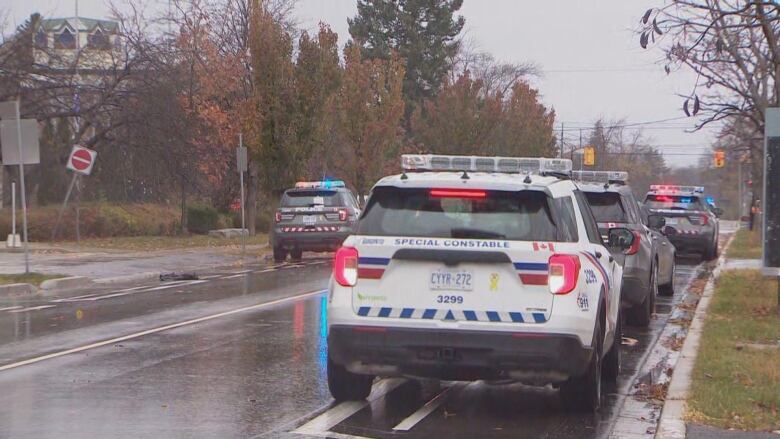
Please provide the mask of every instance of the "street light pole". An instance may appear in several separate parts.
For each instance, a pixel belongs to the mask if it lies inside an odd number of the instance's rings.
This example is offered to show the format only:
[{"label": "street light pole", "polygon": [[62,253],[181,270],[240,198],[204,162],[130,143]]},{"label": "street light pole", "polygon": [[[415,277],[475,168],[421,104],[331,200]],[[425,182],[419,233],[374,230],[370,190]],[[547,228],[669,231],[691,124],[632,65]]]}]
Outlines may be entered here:
[{"label": "street light pole", "polygon": [[15,101],[15,112],[17,127],[17,137],[19,153],[19,172],[21,195],[21,199],[23,218],[23,245],[25,256],[25,274],[29,274],[30,270],[28,242],[27,214],[26,192],[24,170],[24,159],[22,143],[21,124],[19,100]]}]

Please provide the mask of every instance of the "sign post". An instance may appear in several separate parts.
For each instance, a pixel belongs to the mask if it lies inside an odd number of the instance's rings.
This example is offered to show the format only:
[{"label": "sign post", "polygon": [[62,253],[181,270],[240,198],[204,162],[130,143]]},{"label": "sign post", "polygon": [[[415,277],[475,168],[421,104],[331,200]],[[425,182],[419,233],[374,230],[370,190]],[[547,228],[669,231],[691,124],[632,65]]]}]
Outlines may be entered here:
[{"label": "sign post", "polygon": [[[22,121],[20,115],[19,100],[7,102],[0,102],[0,118],[5,119],[0,126],[0,139],[3,145],[3,165],[9,165],[18,164],[23,218],[23,245],[25,257],[25,272],[27,275],[30,271],[28,240],[27,213],[26,192],[24,170],[24,163],[32,164],[39,163],[38,125],[36,120],[28,120]],[[11,128],[12,124],[6,123],[7,119],[15,119],[15,129]],[[12,156],[18,154],[17,160]],[[16,147],[14,152],[14,143]]]},{"label": "sign post", "polygon": [[73,189],[76,184],[77,180],[80,175],[89,175],[94,167],[97,152],[79,145],[74,145],[70,154],[66,167],[69,170],[73,171],[73,175],[64,200],[63,204],[60,209],[55,226],[52,232],[51,241],[53,242],[56,238],[62,216],[65,210]]},{"label": "sign post", "polygon": [[244,173],[247,172],[248,166],[248,161],[247,148],[243,146],[243,138],[242,134],[239,134],[239,146],[237,149],[237,166],[240,177],[240,202],[241,220],[242,252],[242,259],[244,258],[246,249],[246,236],[248,232],[245,225],[245,206],[244,183]]},{"label": "sign post", "polygon": [[[764,192],[762,202],[763,206],[762,225],[763,236],[762,243],[762,272],[765,276],[778,277],[778,287],[780,287],[780,108],[767,108],[765,114],[764,176],[763,188]],[[780,288],[778,292],[778,303],[780,303]]]}]

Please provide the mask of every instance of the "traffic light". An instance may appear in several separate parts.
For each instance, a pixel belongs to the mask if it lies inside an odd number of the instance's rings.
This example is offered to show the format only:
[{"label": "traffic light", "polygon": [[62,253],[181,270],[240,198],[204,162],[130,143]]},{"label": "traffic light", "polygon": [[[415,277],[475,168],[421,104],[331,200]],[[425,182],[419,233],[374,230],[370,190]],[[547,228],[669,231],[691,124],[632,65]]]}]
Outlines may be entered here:
[{"label": "traffic light", "polygon": [[585,147],[583,153],[583,161],[584,165],[589,166],[594,166],[595,164],[595,148],[593,147]]},{"label": "traffic light", "polygon": [[715,151],[714,158],[714,166],[717,168],[723,168],[725,165],[725,151],[719,150]]}]

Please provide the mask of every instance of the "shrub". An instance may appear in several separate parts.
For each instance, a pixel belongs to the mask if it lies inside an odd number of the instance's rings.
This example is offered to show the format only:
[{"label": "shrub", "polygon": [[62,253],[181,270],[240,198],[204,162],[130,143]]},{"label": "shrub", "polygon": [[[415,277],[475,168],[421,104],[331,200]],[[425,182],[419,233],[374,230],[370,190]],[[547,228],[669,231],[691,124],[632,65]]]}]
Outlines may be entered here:
[{"label": "shrub", "polygon": [[187,208],[187,228],[191,233],[205,234],[217,227],[219,219],[219,214],[217,210],[211,206],[201,205],[192,205]]}]

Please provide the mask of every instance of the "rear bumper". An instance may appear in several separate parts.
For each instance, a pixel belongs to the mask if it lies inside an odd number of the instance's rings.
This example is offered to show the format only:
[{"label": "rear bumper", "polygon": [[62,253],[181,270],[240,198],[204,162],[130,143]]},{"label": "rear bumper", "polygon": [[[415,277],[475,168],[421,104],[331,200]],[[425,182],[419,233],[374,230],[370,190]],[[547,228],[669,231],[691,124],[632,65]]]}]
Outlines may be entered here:
[{"label": "rear bumper", "polygon": [[711,233],[692,235],[683,234],[678,232],[679,233],[667,235],[668,240],[673,244],[678,251],[683,252],[704,252],[712,245],[713,237]]},{"label": "rear bumper", "polygon": [[501,332],[486,331],[442,330],[335,325],[330,328],[328,338],[329,354],[333,361],[344,366],[352,372],[385,376],[410,376],[463,381],[512,379],[535,384],[556,383],[584,373],[592,355],[592,348],[584,346],[575,335]]},{"label": "rear bumper", "polygon": [[336,232],[283,232],[274,230],[271,241],[272,247],[280,246],[288,250],[299,249],[305,251],[331,251],[337,249],[352,232],[352,228],[342,227],[340,231]]}]

